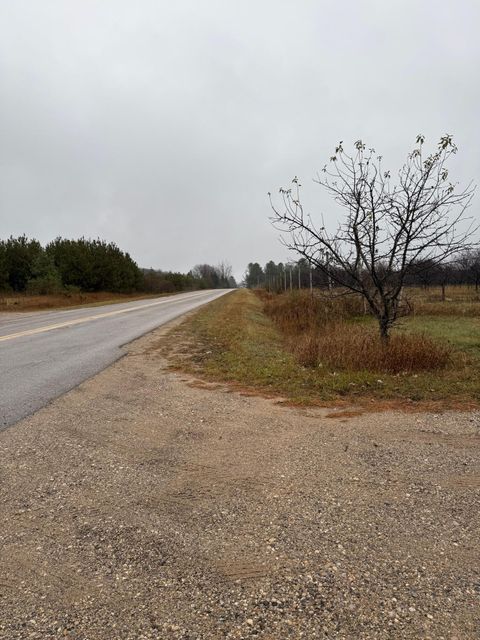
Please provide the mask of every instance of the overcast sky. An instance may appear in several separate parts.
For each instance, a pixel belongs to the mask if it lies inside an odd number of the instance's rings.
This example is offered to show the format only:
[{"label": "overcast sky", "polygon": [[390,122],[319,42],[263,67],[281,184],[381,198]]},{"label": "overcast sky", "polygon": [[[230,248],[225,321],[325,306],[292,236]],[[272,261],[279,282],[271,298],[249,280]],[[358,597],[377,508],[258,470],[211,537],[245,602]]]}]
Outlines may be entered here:
[{"label": "overcast sky", "polygon": [[339,214],[311,181],[341,139],[347,146],[360,138],[383,154],[385,166],[395,170],[421,132],[432,145],[444,133],[453,133],[459,147],[452,178],[479,182],[480,150],[480,2],[476,0],[195,0],[0,0],[0,236],[27,234],[45,242],[57,236],[106,238],[128,251],[141,266],[185,270],[200,262],[230,261],[238,277],[249,261],[283,260],[287,255],[270,223],[267,194],[299,174],[305,187],[304,199],[310,212],[323,212],[331,222]]}]

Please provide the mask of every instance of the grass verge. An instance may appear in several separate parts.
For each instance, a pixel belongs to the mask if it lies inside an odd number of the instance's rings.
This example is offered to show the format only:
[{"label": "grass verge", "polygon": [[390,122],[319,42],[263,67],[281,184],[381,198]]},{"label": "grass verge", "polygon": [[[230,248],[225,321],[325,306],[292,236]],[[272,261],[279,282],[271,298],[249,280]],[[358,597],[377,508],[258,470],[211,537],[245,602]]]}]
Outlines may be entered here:
[{"label": "grass verge", "polygon": [[377,407],[402,406],[414,408],[461,408],[480,406],[480,320],[473,318],[433,318],[426,316],[413,318],[405,322],[399,332],[425,333],[449,342],[453,351],[449,365],[440,370],[403,374],[391,374],[370,370],[341,370],[328,364],[317,367],[303,367],[287,344],[288,340],[264,313],[262,301],[249,290],[238,290],[205,306],[169,334],[168,341],[163,340],[161,348],[173,368],[187,372],[211,381],[230,382],[233,386],[270,395],[277,394],[296,404],[325,405],[332,403],[359,404]]}]

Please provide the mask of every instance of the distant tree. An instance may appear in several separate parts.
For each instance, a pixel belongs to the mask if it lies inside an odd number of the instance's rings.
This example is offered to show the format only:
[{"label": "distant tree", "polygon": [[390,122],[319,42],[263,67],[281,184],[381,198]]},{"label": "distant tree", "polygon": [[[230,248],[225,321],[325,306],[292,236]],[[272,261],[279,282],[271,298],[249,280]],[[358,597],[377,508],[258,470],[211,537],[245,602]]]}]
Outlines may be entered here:
[{"label": "distant tree", "polygon": [[75,240],[57,238],[46,246],[46,253],[52,257],[54,263],[59,272],[64,285],[78,287],[86,291],[96,291],[127,292],[141,289],[143,280],[142,272],[129,255],[118,248],[116,244],[99,239],[94,240],[82,238]]},{"label": "distant tree", "polygon": [[438,278],[438,274],[440,266],[435,260],[429,259],[422,259],[420,260],[412,261],[408,267],[405,274],[405,284],[407,285],[412,284],[419,285],[425,289],[435,285]]},{"label": "distant tree", "polygon": [[149,293],[165,293],[174,292],[176,288],[173,282],[169,281],[165,274],[160,271],[156,271],[152,269],[144,270],[142,289],[143,290]]},{"label": "distant tree", "polygon": [[420,135],[417,139],[416,146],[398,173],[398,184],[393,184],[390,171],[384,170],[381,157],[359,140],[352,155],[347,154],[340,142],[330,160],[330,169],[326,164],[323,170],[324,176],[316,180],[345,211],[345,218],[334,233],[330,233],[323,222],[315,223],[305,212],[300,200],[300,182],[294,177],[292,189],[281,189],[282,207],[275,206],[271,198],[274,225],[286,233],[285,243],[343,289],[362,295],[377,320],[381,338],[387,342],[390,329],[401,313],[401,297],[403,285],[412,265],[421,260],[429,260],[436,264],[442,264],[475,244],[473,235],[478,229],[465,214],[473,196],[474,188],[471,184],[462,190],[448,180],[447,160],[458,151],[449,134],[441,138],[436,151],[425,158],[423,154],[424,137]]},{"label": "distant tree", "polygon": [[219,265],[215,266],[207,264],[198,264],[190,272],[193,278],[199,280],[203,283],[202,288],[229,288],[236,285],[235,279],[233,278],[231,265],[227,261],[222,261]]},{"label": "distant tree", "polygon": [[478,249],[465,251],[461,256],[458,261],[459,270],[463,277],[464,282],[472,283],[478,293],[480,286],[480,250]]},{"label": "distant tree", "polygon": [[[163,271],[156,271],[155,276],[174,291],[197,290],[195,289],[205,288],[205,282],[199,277],[195,277],[192,273],[184,274],[179,272]],[[164,287],[163,291],[168,291]]]},{"label": "distant tree", "polygon": [[274,261],[270,260],[265,266],[264,272],[265,284],[266,288],[270,291],[274,291],[278,290],[280,285],[279,280],[279,274],[277,266]]},{"label": "distant tree", "polygon": [[30,279],[33,277],[35,263],[42,253],[43,249],[37,240],[29,239],[24,235],[17,238],[11,237],[4,243],[4,258],[5,268],[8,274],[8,284],[11,289],[16,292],[24,292]]},{"label": "distant tree", "polygon": [[208,264],[197,264],[192,270],[192,275],[196,278],[202,280],[204,284],[204,288],[215,289],[220,287],[220,276],[216,267]]},{"label": "distant tree", "polygon": [[189,276],[179,272],[173,272],[169,271],[167,272],[161,272],[161,276],[172,286],[175,291],[183,291],[196,288],[194,279]]},{"label": "distant tree", "polygon": [[93,290],[93,261],[88,241],[83,238],[76,240],[66,239],[58,237],[55,240],[46,245],[46,253],[53,259],[55,265],[59,272],[64,285],[70,287],[77,287],[85,291]]},{"label": "distant tree", "polygon": [[265,276],[264,272],[262,268],[258,262],[254,263],[248,263],[247,270],[245,276],[245,283],[248,288],[253,288],[263,286],[265,281]]},{"label": "distant tree", "polygon": [[223,261],[219,263],[216,269],[219,276],[219,284],[221,288],[229,288],[232,276],[232,267],[227,261]]},{"label": "distant tree", "polygon": [[31,294],[40,295],[54,294],[62,291],[62,282],[60,274],[54,263],[53,258],[43,250],[35,258],[32,265],[32,273],[31,277],[28,281],[26,287],[27,292]]},{"label": "distant tree", "polygon": [[10,290],[9,277],[9,272],[7,267],[6,248],[4,241],[0,241],[0,292]]}]

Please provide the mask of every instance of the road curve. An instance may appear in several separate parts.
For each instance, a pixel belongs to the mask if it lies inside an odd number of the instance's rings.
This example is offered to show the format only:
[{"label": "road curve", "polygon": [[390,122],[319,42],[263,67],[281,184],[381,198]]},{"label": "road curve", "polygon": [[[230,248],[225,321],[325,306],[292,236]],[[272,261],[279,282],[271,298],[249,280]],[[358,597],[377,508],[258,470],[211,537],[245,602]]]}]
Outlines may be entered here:
[{"label": "road curve", "polygon": [[167,322],[224,294],[229,290],[210,290],[180,294],[174,296],[123,303],[56,311],[25,313],[0,313],[0,431],[42,407],[52,400],[103,369],[123,355],[123,345]]}]

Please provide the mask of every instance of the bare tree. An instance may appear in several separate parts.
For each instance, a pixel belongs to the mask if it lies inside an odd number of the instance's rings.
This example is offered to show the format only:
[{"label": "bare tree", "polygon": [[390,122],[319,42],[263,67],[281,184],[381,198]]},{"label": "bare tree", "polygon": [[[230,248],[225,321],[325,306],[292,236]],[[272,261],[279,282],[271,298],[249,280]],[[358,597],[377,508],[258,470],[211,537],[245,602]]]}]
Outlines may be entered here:
[{"label": "bare tree", "polygon": [[218,264],[216,268],[220,278],[222,282],[226,286],[228,286],[228,283],[233,274],[233,270],[231,265],[225,259]]},{"label": "bare tree", "polygon": [[345,217],[333,234],[328,231],[322,219],[321,224],[314,223],[310,215],[306,214],[300,199],[300,182],[294,177],[292,189],[280,189],[282,204],[278,207],[269,195],[273,211],[272,223],[283,232],[285,245],[304,257],[315,267],[324,273],[329,281],[345,290],[362,295],[378,322],[381,338],[387,342],[390,328],[401,314],[402,287],[410,266],[422,260],[439,265],[459,252],[474,246],[473,234],[479,229],[465,213],[473,197],[475,187],[470,183],[464,190],[448,180],[447,162],[458,150],[449,134],[441,138],[436,151],[425,158],[423,154],[424,136],[418,135],[415,147],[398,173],[398,180],[394,185],[390,171],[383,170],[382,157],[359,140],[355,144],[352,156],[345,152],[341,142],[315,182],[324,187],[338,205],[345,210]]},{"label": "bare tree", "polygon": [[476,292],[478,292],[480,288],[480,249],[465,251],[460,257],[458,261],[458,265],[464,277],[475,285]]}]

